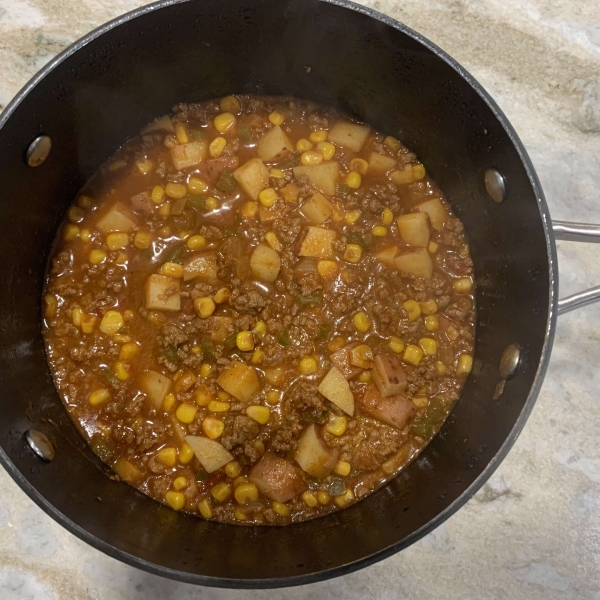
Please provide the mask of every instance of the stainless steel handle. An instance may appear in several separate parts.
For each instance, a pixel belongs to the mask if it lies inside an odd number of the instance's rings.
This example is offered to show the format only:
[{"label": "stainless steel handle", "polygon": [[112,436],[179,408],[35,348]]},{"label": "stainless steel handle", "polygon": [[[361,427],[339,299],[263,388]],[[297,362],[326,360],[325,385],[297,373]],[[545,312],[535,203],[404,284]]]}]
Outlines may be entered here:
[{"label": "stainless steel handle", "polygon": [[[600,243],[600,225],[596,225],[579,223],[572,223],[561,221],[553,221],[553,230],[556,240],[560,240],[577,242]],[[583,291],[558,300],[558,316],[576,309],[581,308],[590,304],[600,301],[600,285]]]}]

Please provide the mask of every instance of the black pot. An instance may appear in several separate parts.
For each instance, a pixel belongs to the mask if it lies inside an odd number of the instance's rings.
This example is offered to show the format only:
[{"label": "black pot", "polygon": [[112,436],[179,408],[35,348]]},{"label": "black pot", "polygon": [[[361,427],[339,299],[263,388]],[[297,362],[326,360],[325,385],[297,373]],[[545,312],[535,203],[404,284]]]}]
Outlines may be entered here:
[{"label": "black pot", "polygon": [[[534,170],[512,127],[490,97],[468,73],[441,50],[411,30],[378,13],[342,0],[205,0],[189,1],[167,0],[127,14],[83,38],[45,67],[18,95],[0,117],[0,255],[1,297],[0,330],[0,463],[37,504],[72,533],[111,556],[160,575],[198,584],[235,587],[273,587],[307,583],[344,574],[386,557],[410,545],[449,517],[479,489],[510,449],[530,413],[546,370],[555,329],[558,281],[555,246],[548,210]],[[40,328],[41,298],[46,263],[53,238],[69,202],[95,170],[121,144],[153,118],[169,111],[174,103],[199,101],[232,93],[291,95],[337,107],[400,139],[418,153],[464,223],[475,263],[478,314],[475,365],[461,398],[440,433],[412,465],[377,493],[339,513],[288,527],[244,527],[216,524],[172,511],[122,483],[106,478],[106,469],[90,451],[65,412],[49,375]],[[56,453],[52,462],[42,462],[28,447],[28,441],[49,459],[50,455],[25,433],[33,429],[46,433]],[[52,138],[51,153],[40,166],[44,139],[26,152],[40,134]],[[580,296],[563,307],[567,310],[582,302]]]}]

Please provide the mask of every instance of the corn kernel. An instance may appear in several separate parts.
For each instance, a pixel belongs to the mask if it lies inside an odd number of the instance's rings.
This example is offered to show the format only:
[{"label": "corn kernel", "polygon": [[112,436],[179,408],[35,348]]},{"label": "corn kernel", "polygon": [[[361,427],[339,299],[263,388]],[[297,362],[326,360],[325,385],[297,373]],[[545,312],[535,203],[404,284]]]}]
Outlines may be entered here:
[{"label": "corn kernel", "polygon": [[215,127],[219,133],[224,133],[234,127],[236,123],[236,117],[229,112],[223,112],[215,117],[213,123]]},{"label": "corn kernel", "polygon": [[446,367],[443,362],[439,361],[437,361],[436,364],[436,369],[439,376],[443,376],[446,372]]},{"label": "corn kernel", "polygon": [[330,494],[323,490],[318,490],[317,493],[317,498],[319,503],[323,505],[325,505],[329,503],[331,499],[331,498]]},{"label": "corn kernel", "polygon": [[437,315],[430,315],[425,318],[425,327],[427,331],[432,332],[437,331],[437,330],[439,326],[439,320]]},{"label": "corn kernel", "polygon": [[203,407],[207,407],[213,400],[212,394],[209,388],[205,385],[201,385],[195,392],[195,401],[197,405]]},{"label": "corn kernel", "polygon": [[246,521],[250,519],[250,517],[241,507],[237,507],[234,511],[234,518],[239,521]]},{"label": "corn kernel", "polygon": [[467,354],[462,354],[459,358],[457,363],[456,374],[459,376],[464,376],[468,375],[471,371],[473,363],[473,357]]},{"label": "corn kernel", "polygon": [[346,343],[346,341],[341,336],[337,336],[327,344],[328,352],[332,353],[338,350],[343,347]]},{"label": "corn kernel", "polygon": [[324,130],[318,130],[320,131],[315,131],[311,132],[309,136],[309,140],[313,143],[317,144],[320,142],[325,142],[328,136],[328,132]]},{"label": "corn kernel", "polygon": [[316,147],[317,152],[318,152],[322,155],[324,160],[330,160],[334,157],[336,149],[334,145],[329,142],[324,141],[318,143]]},{"label": "corn kernel", "polygon": [[371,233],[376,236],[379,237],[384,237],[387,235],[388,231],[386,227],[382,226],[376,226],[372,228]]},{"label": "corn kernel", "polygon": [[301,154],[300,161],[302,165],[316,165],[320,164],[323,160],[323,155],[318,152],[314,151],[306,151]]},{"label": "corn kernel", "polygon": [[254,446],[261,456],[264,454],[266,449],[263,441],[259,439],[253,442]]},{"label": "corn kernel", "polygon": [[416,366],[419,364],[423,356],[423,350],[418,346],[411,344],[406,347],[403,359],[404,361]]},{"label": "corn kernel", "polygon": [[203,248],[206,244],[206,239],[201,235],[194,235],[189,238],[186,243],[187,247],[191,250],[195,250]]},{"label": "corn kernel", "polygon": [[173,447],[162,447],[156,454],[156,460],[160,463],[168,467],[174,467],[176,463],[177,459],[177,449]]},{"label": "corn kernel", "polygon": [[202,429],[207,437],[214,440],[219,438],[223,433],[225,426],[223,421],[214,417],[206,417],[202,423]]},{"label": "corn kernel", "polygon": [[84,334],[89,334],[93,332],[96,324],[97,318],[95,315],[88,314],[84,314],[81,320],[81,329]]},{"label": "corn kernel", "polygon": [[418,408],[424,408],[428,405],[429,401],[427,397],[423,396],[414,396],[412,400],[413,404]]},{"label": "corn kernel", "polygon": [[104,251],[98,249],[94,249],[89,252],[88,258],[89,262],[95,265],[102,263],[106,259],[107,255]]},{"label": "corn kernel", "polygon": [[185,497],[182,493],[174,491],[168,491],[165,495],[165,502],[168,506],[174,510],[179,511],[184,507],[185,503]]},{"label": "corn kernel", "polygon": [[100,324],[99,330],[103,333],[109,335],[113,335],[119,331],[124,325],[124,320],[122,315],[118,311],[112,310],[108,310],[104,315]]},{"label": "corn kernel", "polygon": [[316,359],[312,357],[307,357],[300,360],[299,365],[299,369],[302,374],[307,375],[312,374],[316,372],[318,367]]},{"label": "corn kernel", "polygon": [[403,301],[402,305],[407,315],[407,317],[410,321],[414,321],[421,316],[421,309],[419,305],[416,301],[412,300],[408,300],[404,302]]},{"label": "corn kernel", "polygon": [[345,179],[346,185],[351,189],[357,189],[361,186],[362,180],[362,176],[358,173],[353,171],[348,174]]},{"label": "corn kernel", "polygon": [[336,277],[338,272],[338,265],[335,261],[329,260],[319,260],[317,263],[317,271],[321,277],[332,279]]},{"label": "corn kernel", "polygon": [[183,277],[184,271],[183,267],[181,264],[170,262],[165,262],[159,270],[160,274],[168,276],[174,278],[179,278]]},{"label": "corn kernel", "polygon": [[107,236],[106,241],[107,245],[110,250],[116,250],[125,248],[129,246],[129,235],[125,233],[112,233]]},{"label": "corn kernel", "polygon": [[231,495],[231,487],[228,483],[224,482],[220,482],[213,487],[210,491],[211,494],[216,501],[221,502],[228,500]]},{"label": "corn kernel", "polygon": [[388,342],[388,346],[393,352],[398,354],[402,352],[405,346],[404,342],[399,338],[395,336],[392,336]]},{"label": "corn kernel", "polygon": [[254,364],[259,364],[264,356],[264,352],[260,349],[255,349],[255,350],[251,358],[251,363]]},{"label": "corn kernel", "polygon": [[175,135],[179,144],[185,144],[189,142],[189,138],[187,125],[182,122],[178,122],[174,123]]},{"label": "corn kernel", "polygon": [[252,332],[248,331],[242,331],[237,334],[236,339],[236,344],[238,349],[242,351],[249,351],[254,349],[254,343],[253,339]]},{"label": "corn kernel", "polygon": [[369,163],[365,160],[361,158],[355,158],[350,161],[349,167],[351,171],[356,171],[362,176],[367,176],[369,169]]},{"label": "corn kernel", "polygon": [[121,361],[117,361],[113,367],[113,371],[118,379],[122,381],[127,380],[130,376],[128,370],[128,365]]},{"label": "corn kernel", "polygon": [[231,291],[227,287],[223,287],[218,290],[215,294],[213,300],[214,298],[215,303],[220,304],[225,302],[229,299],[231,295]]},{"label": "corn kernel", "polygon": [[366,313],[362,311],[357,312],[353,318],[354,324],[357,330],[363,333],[367,332],[371,328],[371,323]]},{"label": "corn kernel", "polygon": [[210,412],[219,413],[228,412],[231,407],[230,403],[226,401],[213,400],[212,399],[208,405],[208,409]]},{"label": "corn kernel", "polygon": [[355,244],[347,244],[344,253],[344,259],[348,262],[352,263],[356,263],[360,262],[362,255],[362,249],[359,245]]},{"label": "corn kernel", "polygon": [[189,463],[194,457],[194,452],[190,445],[186,442],[184,442],[179,453],[179,462],[184,465]]},{"label": "corn kernel", "polygon": [[173,487],[176,491],[180,491],[188,486],[188,482],[187,478],[183,476],[178,476],[173,482]]},{"label": "corn kernel", "polygon": [[268,407],[255,405],[247,407],[245,412],[249,417],[258,423],[264,425],[269,421],[270,415],[270,410]]},{"label": "corn kernel", "polygon": [[347,417],[344,415],[339,415],[331,414],[328,422],[325,426],[325,430],[333,435],[337,436],[341,436],[346,432],[347,428]]},{"label": "corn kernel", "polygon": [[166,319],[165,315],[157,311],[150,311],[146,318],[152,324],[157,326],[161,326],[166,323]]},{"label": "corn kernel", "polygon": [[220,100],[220,109],[225,112],[229,112],[235,114],[239,113],[241,109],[241,105],[239,100],[235,96],[231,95],[225,97]]},{"label": "corn kernel", "polygon": [[258,210],[258,206],[255,202],[249,201],[242,205],[241,210],[241,214],[244,219],[253,219],[256,214]]},{"label": "corn kernel", "polygon": [[419,344],[423,351],[425,355],[431,356],[437,354],[437,344],[435,340],[431,338],[424,337],[419,340]]},{"label": "corn kernel", "polygon": [[455,280],[453,283],[453,287],[456,292],[459,293],[465,294],[470,292],[472,288],[472,282],[471,278],[466,277]]},{"label": "corn kernel", "polygon": [[361,214],[362,214],[360,210],[356,209],[351,211],[346,215],[345,220],[348,224],[354,224],[360,218]]},{"label": "corn kernel", "polygon": [[139,159],[134,162],[138,170],[142,175],[146,175],[151,172],[154,167],[153,161],[146,157],[145,158]]},{"label": "corn kernel", "polygon": [[198,503],[198,509],[201,516],[206,519],[210,519],[213,515],[209,500],[205,498]]},{"label": "corn kernel", "polygon": [[214,302],[212,298],[208,297],[202,297],[194,299],[194,307],[199,317],[205,319],[212,315],[216,307]]},{"label": "corn kernel", "polygon": [[393,222],[394,217],[393,212],[387,207],[383,209],[382,220],[383,225],[388,226]]},{"label": "corn kernel", "polygon": [[88,229],[86,228],[81,230],[80,234],[80,238],[84,243],[88,243],[91,241],[92,237],[92,232]]},{"label": "corn kernel", "polygon": [[[162,204],[159,208],[158,213],[161,216],[169,216],[171,213],[171,203],[167,201]],[[159,234],[163,237],[168,237],[170,234],[170,230],[168,227],[164,227],[159,230]],[[168,232],[163,234],[161,231]]]},{"label": "corn kernel", "polygon": [[195,374],[191,372],[182,372],[176,380],[175,388],[175,393],[184,393],[190,390],[195,383],[197,378]]},{"label": "corn kernel", "polygon": [[355,499],[354,492],[350,489],[346,489],[345,493],[334,498],[334,502],[338,507],[343,508],[347,506],[352,503]]},{"label": "corn kernel", "polygon": [[346,213],[341,209],[339,205],[335,205],[333,213],[332,218],[334,222],[338,223],[346,219]]},{"label": "corn kernel", "polygon": [[415,181],[419,181],[423,179],[425,176],[426,172],[425,168],[422,164],[412,165],[412,172],[413,178]]},{"label": "corn kernel", "polygon": [[290,513],[289,508],[285,503],[277,502],[278,501],[273,501],[272,506],[273,511],[277,514],[284,517],[289,516]]},{"label": "corn kernel", "polygon": [[269,121],[274,125],[276,126],[281,125],[284,121],[284,115],[283,115],[279,112],[275,110],[274,109],[268,116]]},{"label": "corn kernel", "polygon": [[93,406],[97,406],[101,405],[105,403],[110,399],[111,395],[108,389],[104,388],[99,388],[94,391],[89,395],[88,399],[89,403]]},{"label": "corn kernel", "polygon": [[342,477],[346,477],[350,473],[352,468],[350,463],[346,461],[339,460],[334,468],[334,472]]},{"label": "corn kernel", "polygon": [[264,236],[265,241],[269,244],[270,247],[278,252],[282,250],[282,246],[281,243],[274,232],[267,232]]},{"label": "corn kernel", "polygon": [[209,146],[209,153],[211,157],[216,158],[220,157],[222,155],[227,143],[226,139],[220,136],[213,139]]},{"label": "corn kernel", "polygon": [[276,179],[284,179],[285,175],[283,171],[281,169],[273,168],[270,171],[270,176]]},{"label": "corn kernel", "polygon": [[387,136],[384,140],[384,145],[388,147],[392,152],[397,153],[402,147],[402,145],[399,140],[391,136]]},{"label": "corn kernel", "polygon": [[197,406],[187,403],[182,403],[177,409],[175,414],[178,420],[182,422],[187,424],[192,423],[196,415],[197,411]]},{"label": "corn kernel", "polygon": [[371,378],[371,374],[370,371],[365,371],[359,375],[359,381],[363,383],[367,383],[370,382]]},{"label": "corn kernel", "polygon": [[134,246],[139,249],[145,249],[149,247],[152,242],[152,238],[150,233],[145,231],[139,231],[135,234],[134,241]]},{"label": "corn kernel", "polygon": [[264,188],[259,194],[259,201],[264,207],[268,208],[274,205],[277,199],[277,192],[272,188]]},{"label": "corn kernel", "polygon": [[436,313],[438,309],[436,301],[433,299],[418,303],[422,314],[427,315],[432,315]]},{"label": "corn kernel", "polygon": [[296,144],[296,150],[300,152],[305,152],[310,150],[313,148],[313,144],[308,140],[304,138],[300,138]]},{"label": "corn kernel", "polygon": [[239,486],[235,489],[234,496],[237,502],[242,505],[247,503],[256,501],[258,498],[258,489],[256,485],[252,483],[247,483]]},{"label": "corn kernel", "polygon": [[203,363],[200,368],[200,375],[205,378],[209,378],[212,373],[213,369],[213,365],[212,365],[208,363]]},{"label": "corn kernel", "polygon": [[168,182],[165,187],[165,192],[168,197],[174,199],[179,199],[184,197],[187,193],[187,188],[185,184],[178,183]]},{"label": "corn kernel", "polygon": [[77,206],[71,206],[67,212],[67,216],[68,220],[72,223],[79,223],[83,220],[85,213],[83,209]]},{"label": "corn kernel", "polygon": [[123,312],[123,316],[125,320],[131,320],[134,318],[135,314],[131,309],[128,309]]},{"label": "corn kernel", "polygon": [[44,299],[45,303],[44,316],[49,319],[55,316],[58,308],[58,302],[56,296],[52,294],[45,294]]},{"label": "corn kernel", "polygon": [[217,209],[218,207],[218,203],[217,199],[213,197],[210,197],[206,199],[205,204],[207,211],[213,211]]},{"label": "corn kernel", "polygon": [[84,312],[82,308],[78,306],[74,306],[71,311],[71,316],[73,325],[77,327],[81,327],[81,325],[82,319],[85,313]]},{"label": "corn kernel", "polygon": [[430,254],[434,254],[437,252],[439,245],[435,242],[431,241],[428,245],[428,250]]},{"label": "corn kernel", "polygon": [[469,247],[467,243],[460,248],[459,253],[460,256],[464,257],[468,256],[469,252]]},{"label": "corn kernel", "polygon": [[312,508],[316,507],[318,503],[318,501],[316,497],[312,492],[308,491],[303,493],[301,497],[303,502],[307,507]]},{"label": "corn kernel", "polygon": [[168,393],[163,400],[162,406],[163,408],[166,412],[170,412],[174,407],[177,401],[175,395],[172,393]]},{"label": "corn kernel", "polygon": [[209,187],[207,183],[202,179],[198,177],[190,177],[190,178],[187,184],[187,189],[191,194],[196,195],[200,195],[206,192]]},{"label": "corn kernel", "polygon": [[92,207],[94,203],[94,201],[91,197],[84,195],[79,195],[76,202],[79,207],[86,209],[88,209]]},{"label": "corn kernel", "polygon": [[242,470],[240,463],[236,461],[230,461],[225,467],[225,473],[229,478],[234,479],[239,476]]}]

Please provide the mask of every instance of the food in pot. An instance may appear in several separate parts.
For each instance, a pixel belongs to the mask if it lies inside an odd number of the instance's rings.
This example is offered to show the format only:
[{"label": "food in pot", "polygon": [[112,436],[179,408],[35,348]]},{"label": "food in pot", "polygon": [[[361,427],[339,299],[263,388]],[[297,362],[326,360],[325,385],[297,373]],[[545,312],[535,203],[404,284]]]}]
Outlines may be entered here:
[{"label": "food in pot", "polygon": [[208,519],[239,524],[286,524],[313,518],[348,506],[376,490],[409,463],[436,434],[460,393],[473,362],[474,323],[473,270],[463,227],[417,157],[397,140],[325,107],[297,100],[230,96],[217,101],[177,106],[172,114],[155,120],[104,164],[69,209],[54,246],[44,298],[44,332],[49,364],[66,409],[96,454],[124,481],[167,505]]}]

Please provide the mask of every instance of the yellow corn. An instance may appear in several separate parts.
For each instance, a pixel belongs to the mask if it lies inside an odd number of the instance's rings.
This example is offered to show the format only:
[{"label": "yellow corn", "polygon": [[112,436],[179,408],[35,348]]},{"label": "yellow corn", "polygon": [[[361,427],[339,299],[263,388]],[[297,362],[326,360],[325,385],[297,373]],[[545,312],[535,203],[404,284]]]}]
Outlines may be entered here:
[{"label": "yellow corn", "polygon": [[210,491],[211,494],[216,501],[221,502],[228,500],[231,495],[231,487],[228,483],[224,482],[220,482],[213,487]]},{"label": "yellow corn", "polygon": [[334,468],[334,472],[342,477],[346,477],[350,473],[352,468],[350,463],[346,461],[339,460]]},{"label": "yellow corn", "polygon": [[168,467],[172,467],[175,466],[177,459],[177,449],[173,447],[164,447],[159,450],[156,454],[156,460],[160,463]]},{"label": "yellow corn", "polygon": [[82,319],[85,313],[84,312],[82,308],[78,306],[76,306],[72,308],[71,312],[71,316],[73,325],[77,327],[81,327],[81,325]]},{"label": "yellow corn", "polygon": [[253,219],[256,214],[258,210],[258,206],[255,202],[249,201],[242,205],[241,210],[241,214],[244,219]]},{"label": "yellow corn", "polygon": [[194,299],[194,307],[199,317],[205,319],[212,315],[216,307],[214,302],[212,298],[208,297],[202,297]]},{"label": "yellow corn", "polygon": [[115,263],[122,266],[126,265],[128,259],[127,254],[121,251],[119,251],[115,259]]},{"label": "yellow corn", "polygon": [[372,234],[378,237],[384,237],[387,235],[388,231],[386,227],[382,226],[376,226],[371,229]]},{"label": "yellow corn", "polygon": [[337,436],[341,436],[346,432],[347,428],[347,417],[344,415],[339,415],[331,414],[328,422],[325,426],[325,430],[333,435]]},{"label": "yellow corn", "polygon": [[412,172],[413,178],[415,181],[419,181],[423,179],[425,176],[426,172],[425,168],[422,164],[412,165]]},{"label": "yellow corn", "polygon": [[394,217],[393,212],[387,207],[383,209],[382,220],[383,225],[388,226],[393,222]]},{"label": "yellow corn", "polygon": [[255,349],[255,350],[251,358],[251,363],[254,364],[259,364],[264,356],[264,352],[260,349]]},{"label": "yellow corn", "polygon": [[190,193],[195,195],[199,195],[205,193],[208,189],[208,184],[202,179],[198,177],[190,177],[190,178],[187,184],[187,188]]},{"label": "yellow corn", "polygon": [[220,136],[218,136],[210,143],[209,148],[209,152],[212,158],[216,158],[222,155],[227,143],[226,139]]},{"label": "yellow corn", "polygon": [[236,117],[229,112],[223,112],[215,117],[213,122],[215,127],[219,133],[224,133],[234,127],[236,123]]},{"label": "yellow corn", "polygon": [[229,112],[235,114],[239,113],[241,109],[241,105],[239,100],[235,96],[231,95],[225,97],[220,100],[220,109],[225,112]]},{"label": "yellow corn", "polygon": [[323,155],[318,152],[314,151],[306,151],[301,154],[300,160],[302,165],[316,165],[320,164],[323,160]]},{"label": "yellow corn", "polygon": [[84,334],[88,334],[92,333],[95,327],[97,319],[96,315],[84,314],[81,320],[81,329]]},{"label": "yellow corn", "polygon": [[249,516],[241,507],[237,507],[234,512],[234,516],[236,520],[241,521],[245,521],[249,520]]},{"label": "yellow corn", "polygon": [[166,319],[165,315],[157,311],[150,311],[146,318],[152,324],[157,326],[161,326],[166,323]]},{"label": "yellow corn", "polygon": [[87,209],[91,208],[94,204],[94,200],[90,197],[85,195],[80,195],[77,199],[77,205],[82,208]]},{"label": "yellow corn", "polygon": [[426,330],[430,332],[433,332],[437,330],[439,325],[439,320],[437,315],[428,315],[427,317],[426,315],[424,322]]},{"label": "yellow corn", "polygon": [[185,503],[185,497],[182,493],[174,491],[168,491],[165,495],[165,502],[168,506],[174,510],[179,511],[184,507]]},{"label": "yellow corn", "polygon": [[46,294],[44,297],[45,304],[44,315],[47,318],[51,318],[55,316],[58,308],[58,302],[56,296],[52,294]]},{"label": "yellow corn", "polygon": [[220,401],[225,402],[229,401],[231,397],[228,393],[222,390],[219,390],[217,393],[217,397]]},{"label": "yellow corn", "polygon": [[309,140],[313,143],[317,144],[320,142],[325,142],[328,136],[328,132],[324,130],[318,130],[320,131],[315,131],[311,132],[309,136]]},{"label": "yellow corn", "polygon": [[328,352],[332,353],[341,348],[346,344],[346,341],[341,336],[337,336],[327,344]]},{"label": "yellow corn", "polygon": [[359,375],[359,381],[363,383],[368,383],[371,379],[371,375],[370,371],[365,371]]},{"label": "yellow corn", "polygon": [[205,204],[207,210],[210,211],[216,210],[218,207],[218,203],[217,199],[213,197],[210,197],[206,199]]},{"label": "yellow corn", "polygon": [[184,372],[176,379],[175,390],[176,393],[184,393],[188,391],[195,383],[197,378],[195,374],[191,372]]},{"label": "yellow corn", "polygon": [[251,483],[247,483],[239,486],[235,489],[234,496],[237,502],[242,505],[247,503],[256,501],[258,498],[258,489],[255,484]]},{"label": "yellow corn", "polygon": [[179,278],[183,277],[184,271],[183,267],[181,264],[170,262],[165,262],[161,267],[159,272],[164,275],[174,278]]},{"label": "yellow corn", "polygon": [[254,406],[250,406],[246,408],[246,414],[252,419],[258,423],[264,425],[269,421],[270,415],[270,408],[263,406],[256,405]]},{"label": "yellow corn", "polygon": [[322,490],[318,490],[317,493],[317,498],[319,503],[323,505],[325,505],[329,503],[331,499],[331,496],[326,491]]},{"label": "yellow corn", "polygon": [[106,241],[107,245],[110,250],[116,250],[125,248],[129,246],[129,235],[125,233],[113,233],[108,235]]},{"label": "yellow corn", "polygon": [[173,487],[176,491],[180,491],[188,486],[188,482],[187,478],[183,476],[178,476],[173,482]]},{"label": "yellow corn", "polygon": [[206,519],[210,519],[213,515],[209,500],[205,498],[198,503],[198,509],[201,516]]},{"label": "yellow corn", "polygon": [[281,396],[280,392],[273,390],[272,390],[266,393],[266,401],[268,404],[273,406],[278,404],[281,400]]},{"label": "yellow corn", "polygon": [[387,136],[384,140],[384,145],[388,147],[391,151],[395,153],[399,151],[402,147],[402,145],[399,140],[391,136]]},{"label": "yellow corn", "polygon": [[356,263],[360,262],[362,255],[362,249],[359,245],[355,244],[347,244],[344,253],[344,259],[348,262],[352,263]]},{"label": "yellow corn", "polygon": [[179,453],[179,462],[182,464],[187,464],[194,458],[194,454],[193,450],[190,445],[184,442]]},{"label": "yellow corn", "polygon": [[272,505],[273,511],[277,514],[281,516],[289,516],[290,513],[289,508],[285,503],[277,502],[278,501],[273,501]]},{"label": "yellow corn", "polygon": [[259,439],[253,442],[254,447],[255,447],[261,456],[264,454],[266,449],[263,441]]},{"label": "yellow corn", "polygon": [[261,321],[258,321],[255,325],[253,329],[253,333],[254,333],[262,339],[267,332],[267,327],[265,323]]},{"label": "yellow corn", "polygon": [[360,311],[354,315],[353,320],[355,326],[358,331],[364,333],[368,331],[371,327],[371,323],[366,313],[362,311]]},{"label": "yellow corn", "polygon": [[157,185],[152,189],[151,196],[152,201],[157,205],[161,204],[164,199],[165,193],[165,189],[161,186]]},{"label": "yellow corn", "polygon": [[[171,213],[171,203],[167,201],[162,203],[163,204],[159,207],[158,214],[161,216],[169,216]],[[159,230],[159,234],[163,237],[168,237],[170,233],[170,229],[168,227],[164,227]],[[163,234],[161,231],[168,232]]]},{"label": "yellow corn", "polygon": [[195,401],[197,405],[203,407],[207,407],[213,400],[212,394],[209,389],[206,385],[202,385],[195,391]]},{"label": "yellow corn", "polygon": [[347,213],[345,217],[345,221],[349,224],[354,224],[360,217],[362,213],[358,208]]},{"label": "yellow corn", "polygon": [[404,361],[416,366],[419,364],[423,356],[423,350],[418,346],[411,344],[406,347],[404,355]]},{"label": "yellow corn", "polygon": [[119,360],[127,360],[131,358],[137,354],[139,350],[138,344],[131,342],[126,343],[121,347],[119,355]]},{"label": "yellow corn", "polygon": [[226,401],[213,400],[212,399],[208,405],[208,409],[210,412],[219,413],[228,412],[231,407],[230,403]]},{"label": "yellow corn", "polygon": [[303,502],[307,507],[312,508],[316,507],[318,503],[317,497],[312,493],[312,492],[308,491],[303,493],[301,497]]},{"label": "yellow corn", "polygon": [[197,406],[187,403],[182,403],[177,409],[175,414],[178,420],[182,422],[187,424],[192,423],[194,419],[197,412]]},{"label": "yellow corn", "polygon": [[201,235],[194,235],[189,238],[186,243],[187,247],[191,250],[195,250],[203,248],[206,244],[206,239]]},{"label": "yellow corn", "polygon": [[92,234],[90,230],[86,228],[81,230],[80,234],[80,238],[84,243],[88,243],[90,242],[92,238]]},{"label": "yellow corn", "polygon": [[313,144],[308,140],[304,138],[300,138],[296,144],[296,150],[300,152],[305,152],[310,150],[313,148]]},{"label": "yellow corn", "polygon": [[300,360],[299,365],[299,369],[302,374],[307,375],[312,374],[316,372],[318,367],[316,359],[312,357],[307,357]]},{"label": "yellow corn", "polygon": [[270,121],[274,126],[281,125],[284,121],[284,116],[279,112],[275,110],[268,115],[269,122]]},{"label": "yellow corn", "polygon": [[214,440],[219,438],[222,434],[225,426],[223,421],[214,417],[206,417],[202,423],[202,429],[207,437]]},{"label": "yellow corn", "polygon": [[284,172],[281,169],[273,168],[270,171],[270,176],[276,179],[283,179],[285,176]]},{"label": "yellow corn", "polygon": [[336,149],[334,145],[330,142],[322,141],[317,144],[316,149],[323,157],[324,160],[331,160],[335,154]]},{"label": "yellow corn", "polygon": [[276,203],[277,197],[277,192],[272,188],[264,188],[259,194],[259,201],[264,207],[268,208],[272,206]]},{"label": "yellow corn", "polygon": [[468,244],[462,245],[459,251],[459,255],[463,257],[467,256],[469,253],[469,248]]},{"label": "yellow corn", "polygon": [[128,365],[121,361],[117,361],[113,367],[113,371],[119,380],[124,381],[129,378]]},{"label": "yellow corn", "polygon": [[412,400],[414,405],[418,408],[423,408],[427,406],[429,402],[428,398],[424,396],[414,396]]},{"label": "yellow corn", "polygon": [[437,344],[435,340],[431,338],[424,337],[419,340],[419,345],[422,349],[425,355],[431,356],[436,354],[437,350]]},{"label": "yellow corn", "polygon": [[336,277],[338,270],[338,266],[336,262],[329,260],[319,260],[317,263],[317,271],[321,277],[332,279]]},{"label": "yellow corn", "polygon": [[168,393],[165,397],[162,404],[163,408],[166,412],[171,412],[175,405],[177,401],[175,395],[172,393]]},{"label": "yellow corn", "polygon": [[346,185],[351,189],[358,189],[362,182],[362,176],[358,173],[353,171],[346,176],[345,181]]},{"label": "yellow corn", "polygon": [[125,320],[131,320],[134,318],[135,314],[131,309],[128,309],[124,311],[123,314]]},{"label": "yellow corn", "polygon": [[178,183],[168,182],[165,187],[165,192],[168,197],[174,199],[179,199],[184,197],[187,193],[187,188],[185,184]]},{"label": "yellow corn", "polygon": [[343,508],[347,506],[352,503],[355,499],[355,495],[351,489],[346,489],[345,493],[334,498],[334,502],[338,507]]},{"label": "yellow corn", "polygon": [[274,232],[267,232],[264,236],[265,241],[268,243],[271,248],[279,252],[283,249],[281,243]]},{"label": "yellow corn", "polygon": [[104,388],[99,388],[94,391],[89,395],[88,399],[89,403],[93,406],[97,406],[101,405],[105,403],[110,399],[111,395],[108,389]]},{"label": "yellow corn", "polygon": [[203,363],[200,368],[200,375],[205,378],[209,378],[212,373],[213,369],[213,365],[212,365],[208,363]]},{"label": "yellow corn", "polygon": [[404,348],[405,345],[403,341],[399,338],[395,336],[392,336],[388,342],[388,346],[393,352],[398,354],[402,352]]},{"label": "yellow corn", "polygon": [[467,354],[462,354],[459,358],[457,363],[456,374],[459,376],[464,376],[468,375],[471,371],[473,363],[473,357]]},{"label": "yellow corn", "polygon": [[362,176],[367,176],[369,169],[369,163],[365,160],[361,158],[355,158],[350,161],[350,170],[358,172]]},{"label": "yellow corn", "polygon": [[443,376],[446,372],[446,367],[443,362],[439,361],[437,361],[436,364],[436,369],[439,376]]},{"label": "yellow corn", "polygon": [[431,241],[428,245],[428,250],[430,254],[434,254],[437,252],[439,245],[435,242]]},{"label": "yellow corn", "polygon": [[427,315],[432,315],[436,313],[438,309],[436,301],[432,299],[419,303],[420,309],[422,314]]},{"label": "yellow corn", "polygon": [[99,328],[102,333],[109,335],[113,335],[119,331],[124,325],[124,320],[122,314],[115,310],[108,310],[104,315],[100,324]]},{"label": "yellow corn", "polygon": [[403,301],[402,305],[407,315],[407,318],[411,321],[413,321],[420,317],[421,313],[421,309],[419,305],[416,301],[412,300],[408,300],[404,302]]},{"label": "yellow corn", "polygon": [[90,251],[88,256],[89,262],[93,264],[99,264],[103,262],[106,258],[106,252],[98,249],[94,249]]},{"label": "yellow corn", "polygon": [[136,160],[135,164],[138,170],[142,175],[146,175],[151,172],[154,167],[154,163],[146,157],[145,158]]},{"label": "yellow corn", "polygon": [[135,234],[134,241],[134,246],[139,249],[145,249],[149,247],[152,242],[152,238],[150,233],[145,231],[139,231]]},{"label": "yellow corn", "polygon": [[242,331],[237,334],[236,339],[236,344],[238,349],[242,351],[249,351],[254,349],[254,343],[253,339],[252,332],[248,331]]},{"label": "yellow corn", "polygon": [[222,287],[224,288],[221,288],[215,293],[214,298],[215,303],[220,304],[225,302],[229,299],[231,295],[231,291],[226,287]]},{"label": "yellow corn", "polygon": [[75,206],[71,206],[68,210],[67,215],[68,220],[72,223],[80,223],[83,219],[85,214],[83,209],[79,207]]},{"label": "yellow corn", "polygon": [[242,470],[240,463],[236,461],[230,461],[225,467],[225,473],[229,478],[234,479],[239,476]]},{"label": "yellow corn", "polygon": [[185,144],[189,142],[188,128],[185,123],[181,122],[174,123],[175,135],[179,144]]},{"label": "yellow corn", "polygon": [[465,294],[470,292],[472,288],[472,280],[467,277],[466,277],[455,280],[453,283],[453,287],[456,292],[459,293]]}]

